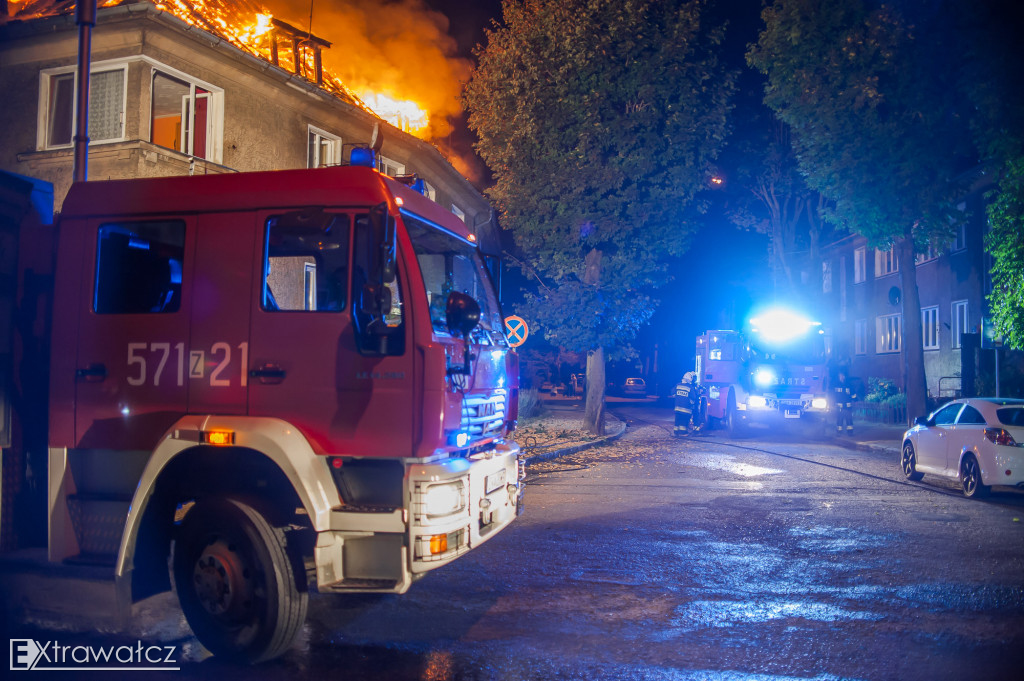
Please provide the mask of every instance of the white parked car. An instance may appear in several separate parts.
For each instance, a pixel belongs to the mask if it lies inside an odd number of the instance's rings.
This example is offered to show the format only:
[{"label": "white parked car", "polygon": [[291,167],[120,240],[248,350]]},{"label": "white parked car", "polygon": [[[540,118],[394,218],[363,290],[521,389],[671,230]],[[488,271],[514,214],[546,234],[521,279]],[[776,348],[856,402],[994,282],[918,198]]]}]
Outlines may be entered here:
[{"label": "white parked car", "polygon": [[1024,399],[966,398],[956,400],[942,406],[926,418],[920,417],[915,420],[915,425],[904,434],[901,458],[901,467],[907,479],[919,481],[924,473],[957,479],[966,497],[984,496],[992,485],[1024,487]]}]

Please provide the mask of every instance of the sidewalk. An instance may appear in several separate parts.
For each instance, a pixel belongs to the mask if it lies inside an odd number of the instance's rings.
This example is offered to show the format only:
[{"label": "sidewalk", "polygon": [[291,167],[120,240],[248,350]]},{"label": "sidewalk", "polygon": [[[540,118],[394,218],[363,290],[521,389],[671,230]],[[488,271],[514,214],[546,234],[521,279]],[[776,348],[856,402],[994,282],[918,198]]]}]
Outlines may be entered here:
[{"label": "sidewalk", "polygon": [[626,429],[626,423],[605,410],[605,436],[595,436],[583,427],[583,407],[579,400],[567,401],[559,403],[551,403],[545,402],[543,415],[524,419],[511,437],[520,447],[527,465],[560,457],[613,441],[622,436]]},{"label": "sidewalk", "polygon": [[898,456],[902,447],[902,436],[907,429],[906,425],[896,425],[875,423],[863,421],[854,421],[854,427],[853,436],[843,435],[835,435],[830,439],[833,444],[847,448],[891,454]]}]

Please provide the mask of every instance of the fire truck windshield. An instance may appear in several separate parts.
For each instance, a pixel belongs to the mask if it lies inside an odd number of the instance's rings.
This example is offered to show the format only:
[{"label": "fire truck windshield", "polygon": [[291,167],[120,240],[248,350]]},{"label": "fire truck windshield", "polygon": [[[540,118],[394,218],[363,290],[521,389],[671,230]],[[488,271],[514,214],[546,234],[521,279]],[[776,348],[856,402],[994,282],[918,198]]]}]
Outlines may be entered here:
[{"label": "fire truck windshield", "polygon": [[446,312],[447,298],[452,291],[460,291],[475,299],[481,310],[480,329],[487,331],[501,331],[502,325],[497,299],[491,280],[475,246],[469,242],[426,221],[403,211],[402,218],[412,242],[427,293],[432,324],[435,332],[447,333]]}]

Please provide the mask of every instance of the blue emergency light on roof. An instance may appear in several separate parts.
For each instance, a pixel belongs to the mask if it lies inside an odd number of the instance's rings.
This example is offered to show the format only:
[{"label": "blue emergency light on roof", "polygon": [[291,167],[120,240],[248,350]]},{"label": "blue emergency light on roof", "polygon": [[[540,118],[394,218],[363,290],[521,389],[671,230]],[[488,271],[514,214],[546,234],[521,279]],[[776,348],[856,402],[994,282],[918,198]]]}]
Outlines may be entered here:
[{"label": "blue emergency light on roof", "polygon": [[365,147],[355,147],[351,150],[350,157],[350,165],[355,166],[362,166],[372,168],[376,168],[376,155],[373,149]]},{"label": "blue emergency light on roof", "polygon": [[762,313],[750,320],[753,330],[758,333],[766,340],[773,342],[784,342],[792,340],[804,335],[813,327],[820,326],[820,322],[808,319],[792,311],[781,308],[773,308]]}]

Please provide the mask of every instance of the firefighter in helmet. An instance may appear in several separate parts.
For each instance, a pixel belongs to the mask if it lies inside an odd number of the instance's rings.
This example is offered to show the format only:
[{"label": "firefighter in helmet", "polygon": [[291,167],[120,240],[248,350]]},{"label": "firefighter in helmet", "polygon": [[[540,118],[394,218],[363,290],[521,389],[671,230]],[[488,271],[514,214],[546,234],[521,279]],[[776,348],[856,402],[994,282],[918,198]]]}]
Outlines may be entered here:
[{"label": "firefighter in helmet", "polygon": [[853,388],[849,380],[845,369],[840,369],[833,390],[834,405],[836,410],[836,434],[841,435],[845,431],[848,436],[853,434],[852,416],[853,410],[853,403],[856,398]]},{"label": "firefighter in helmet", "polygon": [[674,412],[675,416],[673,433],[674,437],[688,435],[694,407],[694,398],[696,394],[696,374],[692,371],[686,373],[676,388]]}]

